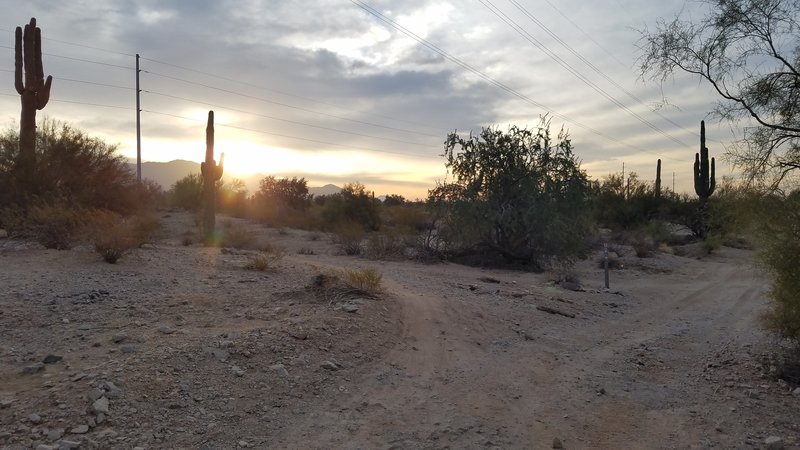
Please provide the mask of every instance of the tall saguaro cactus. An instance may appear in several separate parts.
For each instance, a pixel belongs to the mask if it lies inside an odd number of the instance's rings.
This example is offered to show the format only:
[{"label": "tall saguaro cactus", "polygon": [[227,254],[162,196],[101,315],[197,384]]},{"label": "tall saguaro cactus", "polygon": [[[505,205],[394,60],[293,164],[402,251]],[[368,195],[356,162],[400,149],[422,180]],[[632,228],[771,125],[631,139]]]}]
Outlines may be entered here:
[{"label": "tall saguaro cactus", "polygon": [[704,121],[701,121],[701,132],[700,153],[696,153],[696,157],[694,165],[694,184],[696,193],[700,199],[703,205],[713,193],[715,188],[715,159],[711,158],[709,166],[708,149],[705,144],[705,128]]},{"label": "tall saguaro cactus", "polygon": [[21,111],[18,166],[26,181],[30,180],[36,163],[36,111],[44,108],[49,100],[52,81],[52,76],[48,76],[45,82],[42,60],[41,39],[41,29],[36,26],[36,18],[31,18],[30,23],[24,26],[24,30],[20,27],[16,27],[15,40],[15,87],[21,98]]},{"label": "tall saguaro cactus", "polygon": [[214,115],[213,111],[209,111],[206,132],[206,145],[205,162],[201,162],[201,172],[203,180],[203,218],[202,223],[204,236],[207,243],[214,239],[215,221],[216,182],[220,180],[223,173],[223,168],[224,152],[221,156],[219,165],[217,165],[214,159]]},{"label": "tall saguaro cactus", "polygon": [[654,191],[656,199],[659,199],[661,195],[661,159],[657,159],[657,167],[655,183]]}]

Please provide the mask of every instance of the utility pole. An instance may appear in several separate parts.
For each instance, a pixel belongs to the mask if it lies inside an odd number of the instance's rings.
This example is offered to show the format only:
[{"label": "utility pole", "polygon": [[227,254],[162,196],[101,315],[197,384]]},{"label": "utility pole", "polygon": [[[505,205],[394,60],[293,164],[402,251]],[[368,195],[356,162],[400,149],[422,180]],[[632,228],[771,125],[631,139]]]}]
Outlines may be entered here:
[{"label": "utility pole", "polygon": [[137,161],[137,181],[141,184],[141,138],[140,115],[141,111],[140,104],[140,75],[139,62],[140,56],[137,52],[136,57],[136,62],[135,66],[136,72],[136,123]]}]

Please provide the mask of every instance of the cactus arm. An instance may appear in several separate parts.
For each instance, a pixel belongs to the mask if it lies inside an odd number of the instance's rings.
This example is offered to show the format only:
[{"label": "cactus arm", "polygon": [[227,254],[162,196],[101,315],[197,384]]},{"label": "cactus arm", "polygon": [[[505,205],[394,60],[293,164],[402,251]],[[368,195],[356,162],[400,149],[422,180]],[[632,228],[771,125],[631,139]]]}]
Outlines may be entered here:
[{"label": "cactus arm", "polygon": [[715,189],[715,162],[714,158],[711,158],[711,164],[708,194],[707,196],[711,196]]},{"label": "cactus arm", "polygon": [[700,197],[702,197],[702,188],[700,182],[700,156],[697,152],[694,164],[693,173],[694,185],[696,194]]},{"label": "cactus arm", "polygon": [[23,64],[22,41],[22,27],[16,27],[15,38],[15,87],[18,94],[22,95],[24,91],[23,74]]},{"label": "cactus arm", "polygon": [[37,109],[42,110],[46,106],[49,101],[50,95],[50,91],[53,79],[52,76],[48,76],[46,81],[42,89],[37,92]]},{"label": "cactus arm", "polygon": [[660,197],[661,189],[661,159],[658,159],[657,163],[657,167],[655,185],[655,195],[656,197]]}]

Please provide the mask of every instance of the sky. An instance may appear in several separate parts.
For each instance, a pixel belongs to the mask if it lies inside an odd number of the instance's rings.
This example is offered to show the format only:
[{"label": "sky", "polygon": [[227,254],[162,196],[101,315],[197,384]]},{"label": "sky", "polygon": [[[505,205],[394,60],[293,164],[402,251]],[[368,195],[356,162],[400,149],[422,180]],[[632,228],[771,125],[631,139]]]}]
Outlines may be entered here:
[{"label": "sky", "polygon": [[37,115],[67,122],[118,147],[124,156],[136,159],[135,55],[140,54],[141,124],[142,161],[204,160],[206,112],[215,110],[217,155],[224,151],[226,176],[254,174],[306,177],[309,187],[359,181],[378,194],[398,194],[419,199],[448,176],[442,155],[447,133],[477,134],[485,127],[538,127],[541,115],[549,115],[553,136],[564,126],[583,167],[594,180],[624,170],[637,172],[642,180],[654,180],[657,159],[662,158],[662,183],[681,192],[692,192],[692,166],[699,143],[699,121],[705,120],[711,155],[717,157],[717,177],[733,173],[721,156],[734,137],[729,124],[709,117],[717,99],[708,85],[684,73],[662,82],[642,78],[637,63],[641,30],[654,27],[658,18],[702,17],[704,6],[692,0],[645,2],[638,0],[485,0],[440,1],[420,0],[262,0],[102,1],[0,0],[0,61],[0,121],[5,129],[19,127],[19,97],[13,87],[14,29],[35,17],[42,32],[44,74],[54,76],[50,103]]}]

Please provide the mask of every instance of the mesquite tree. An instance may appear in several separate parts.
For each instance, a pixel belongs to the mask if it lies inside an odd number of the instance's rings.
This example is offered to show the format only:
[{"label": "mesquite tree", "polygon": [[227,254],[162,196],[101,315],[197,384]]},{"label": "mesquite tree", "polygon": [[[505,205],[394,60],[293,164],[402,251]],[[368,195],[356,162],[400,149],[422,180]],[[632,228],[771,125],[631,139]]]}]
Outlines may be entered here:
[{"label": "mesquite tree", "polygon": [[741,119],[754,123],[745,129],[744,139],[728,150],[734,164],[743,169],[751,181],[765,181],[776,189],[789,172],[800,168],[800,18],[800,0],[705,0],[707,14],[704,18],[691,22],[676,18],[670,21],[659,20],[655,30],[642,30],[640,66],[642,74],[663,82],[677,72],[692,74],[705,81],[722,98],[714,111],[718,117],[735,122]]},{"label": "mesquite tree", "polygon": [[31,18],[30,23],[24,26],[24,30],[20,27],[16,27],[15,38],[15,87],[21,98],[21,111],[19,145],[19,151],[17,166],[24,183],[30,182],[36,163],[36,111],[44,108],[49,100],[52,81],[52,76],[48,76],[45,82],[42,60],[41,39],[41,29],[36,26],[36,18]]}]

